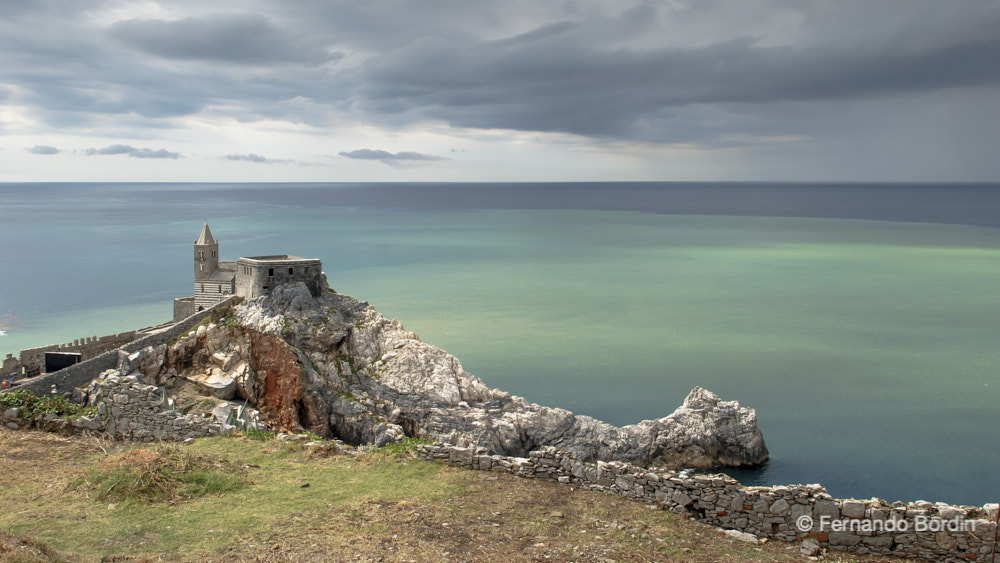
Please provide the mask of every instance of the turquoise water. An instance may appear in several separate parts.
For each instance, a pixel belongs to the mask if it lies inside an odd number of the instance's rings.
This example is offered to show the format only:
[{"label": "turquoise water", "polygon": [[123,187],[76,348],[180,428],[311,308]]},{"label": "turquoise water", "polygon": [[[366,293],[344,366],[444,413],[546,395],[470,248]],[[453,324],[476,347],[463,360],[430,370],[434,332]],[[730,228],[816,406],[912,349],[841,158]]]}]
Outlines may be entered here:
[{"label": "turquoise water", "polygon": [[[285,252],[321,258],[332,287],[367,301],[457,357],[487,383],[538,402],[622,424],[668,415],[697,384],[756,409],[773,460],[764,469],[737,475],[750,483],[822,482],[837,496],[938,500],[977,504],[994,501],[993,468],[1000,464],[1000,385],[998,381],[1000,318],[1000,230],[977,226],[823,218],[666,215],[625,211],[534,209],[480,209],[426,210],[228,201],[206,214],[224,257]],[[126,197],[116,209],[75,205],[72,197],[44,210],[60,219],[52,224],[32,219],[27,196],[0,229],[21,236],[25,244],[4,246],[3,261],[24,266],[9,270],[0,302],[0,352],[160,323],[170,316],[170,298],[190,293],[192,243],[206,210],[192,202],[140,218],[113,220],[113,214],[138,207]]]}]

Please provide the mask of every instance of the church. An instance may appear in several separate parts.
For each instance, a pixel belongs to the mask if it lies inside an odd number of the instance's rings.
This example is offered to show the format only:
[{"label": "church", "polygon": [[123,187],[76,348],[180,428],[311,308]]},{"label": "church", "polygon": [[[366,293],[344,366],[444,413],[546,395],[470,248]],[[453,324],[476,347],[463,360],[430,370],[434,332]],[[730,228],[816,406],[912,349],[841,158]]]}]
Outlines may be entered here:
[{"label": "church", "polygon": [[236,261],[219,260],[219,243],[214,237],[206,221],[194,245],[194,296],[174,299],[174,321],[179,320],[215,305],[234,295],[248,299],[268,295],[273,288],[286,283],[303,282],[314,297],[319,297],[328,285],[319,259],[310,259],[289,255],[271,255],[240,258]]}]

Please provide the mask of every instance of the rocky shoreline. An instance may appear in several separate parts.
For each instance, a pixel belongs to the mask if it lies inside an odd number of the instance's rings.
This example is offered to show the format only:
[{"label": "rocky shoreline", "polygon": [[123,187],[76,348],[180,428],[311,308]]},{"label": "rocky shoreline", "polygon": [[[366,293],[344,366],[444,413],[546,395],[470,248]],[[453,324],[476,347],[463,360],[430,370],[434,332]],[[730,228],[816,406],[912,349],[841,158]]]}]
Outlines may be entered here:
[{"label": "rocky shoreline", "polygon": [[670,467],[751,466],[764,462],[769,457],[753,411],[697,387],[671,415],[621,428],[558,408],[541,406],[483,384],[480,379],[466,372],[457,358],[425,342],[394,320],[386,319],[367,303],[331,292],[314,299],[302,283],[277,287],[269,298],[259,298],[234,306],[219,321],[200,326],[165,346],[147,348],[119,358],[118,372],[137,375],[143,383],[165,387],[184,379],[223,399],[243,399],[260,412],[274,429],[292,432],[305,430],[350,443],[380,446],[412,435],[461,446],[484,448],[497,455],[521,455],[543,446],[557,447],[588,461],[604,460]]}]

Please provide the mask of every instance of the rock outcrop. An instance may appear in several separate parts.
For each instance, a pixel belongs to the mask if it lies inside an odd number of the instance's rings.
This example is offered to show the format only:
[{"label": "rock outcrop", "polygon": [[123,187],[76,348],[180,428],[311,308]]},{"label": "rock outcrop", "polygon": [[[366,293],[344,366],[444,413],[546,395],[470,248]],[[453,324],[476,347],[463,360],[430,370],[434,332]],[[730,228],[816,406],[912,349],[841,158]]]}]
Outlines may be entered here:
[{"label": "rock outcrop", "polygon": [[461,446],[483,447],[493,454],[519,456],[543,446],[554,446],[586,461],[613,460],[645,465],[698,467],[756,465],[769,458],[753,410],[721,399],[706,389],[695,388],[680,407],[667,417],[620,428],[561,409],[541,406],[484,385],[481,380],[465,371],[456,357],[421,340],[395,320],[386,319],[367,303],[331,292],[314,299],[302,283],[277,287],[270,297],[254,299],[235,307],[227,318],[188,333],[162,351],[151,349],[133,358],[121,359],[144,374],[144,381],[162,383],[171,378],[233,380],[235,392],[258,408],[276,428],[287,431],[307,430],[355,444],[368,443],[378,446],[412,435]]}]

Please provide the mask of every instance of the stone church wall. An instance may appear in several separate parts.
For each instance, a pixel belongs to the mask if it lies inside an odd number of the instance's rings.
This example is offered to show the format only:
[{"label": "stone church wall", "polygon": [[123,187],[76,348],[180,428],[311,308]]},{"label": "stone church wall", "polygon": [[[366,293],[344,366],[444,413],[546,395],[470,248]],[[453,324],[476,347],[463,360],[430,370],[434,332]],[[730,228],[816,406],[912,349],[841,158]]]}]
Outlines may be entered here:
[{"label": "stone church wall", "polygon": [[319,297],[326,288],[321,261],[317,259],[308,259],[281,255],[244,258],[240,258],[237,263],[236,282],[236,294],[247,299],[259,297],[269,294],[271,290],[279,285],[298,282],[305,283],[313,297]]}]

